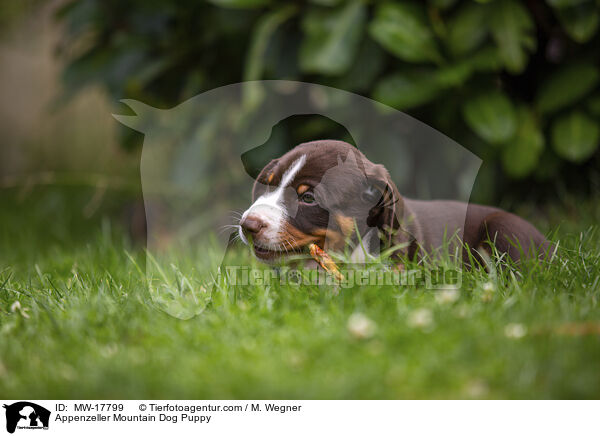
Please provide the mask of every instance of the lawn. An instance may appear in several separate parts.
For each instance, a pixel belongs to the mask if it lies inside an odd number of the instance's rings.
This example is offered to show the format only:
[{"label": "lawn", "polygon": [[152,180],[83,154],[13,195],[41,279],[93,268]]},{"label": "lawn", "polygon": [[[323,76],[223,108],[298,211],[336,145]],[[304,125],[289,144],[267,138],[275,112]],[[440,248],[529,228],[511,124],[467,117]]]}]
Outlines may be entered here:
[{"label": "lawn", "polygon": [[336,292],[324,287],[247,286],[235,291],[216,287],[208,296],[209,304],[201,314],[189,320],[176,319],[158,309],[150,296],[143,271],[146,261],[143,248],[130,242],[118,219],[107,219],[109,211],[99,210],[88,220],[80,210],[90,193],[49,188],[24,195],[4,195],[0,220],[0,390],[4,398],[442,398],[599,398],[600,392],[600,204],[597,199],[582,201],[566,198],[540,210],[526,207],[516,208],[559,242],[559,258],[551,264],[529,265],[520,271],[507,269],[490,274],[480,270],[465,273],[460,291],[441,293],[417,287],[362,286]]}]

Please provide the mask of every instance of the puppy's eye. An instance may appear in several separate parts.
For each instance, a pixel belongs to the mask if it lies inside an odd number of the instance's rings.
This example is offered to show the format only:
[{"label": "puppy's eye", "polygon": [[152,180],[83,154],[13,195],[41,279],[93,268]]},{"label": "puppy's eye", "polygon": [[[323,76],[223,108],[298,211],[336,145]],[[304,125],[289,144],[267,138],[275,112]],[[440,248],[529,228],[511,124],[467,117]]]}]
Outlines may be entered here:
[{"label": "puppy's eye", "polygon": [[299,200],[304,203],[307,204],[312,204],[316,202],[316,200],[314,194],[311,192],[307,191],[299,196]]}]

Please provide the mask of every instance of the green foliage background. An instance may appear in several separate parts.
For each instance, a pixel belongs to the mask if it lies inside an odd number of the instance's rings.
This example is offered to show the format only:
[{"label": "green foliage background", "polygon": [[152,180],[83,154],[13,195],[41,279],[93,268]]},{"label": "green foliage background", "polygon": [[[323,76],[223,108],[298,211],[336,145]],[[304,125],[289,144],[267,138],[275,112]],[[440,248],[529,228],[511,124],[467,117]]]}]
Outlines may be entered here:
[{"label": "green foliage background", "polygon": [[[78,0],[63,6],[57,17],[66,24],[66,37],[59,49],[71,60],[63,73],[68,95],[91,83],[102,83],[114,99],[135,98],[160,107],[170,107],[203,91],[244,80],[271,79],[301,80],[332,86],[368,96],[410,114],[436,128],[479,155],[485,162],[478,181],[478,197],[490,200],[503,191],[525,194],[536,183],[535,197],[554,192],[558,186],[587,191],[598,188],[600,97],[600,38],[599,34],[600,2],[596,0],[498,0],[482,1],[456,0],[400,1],[320,0],[289,2],[264,0],[154,1]],[[139,138],[122,128],[124,145],[133,145]],[[326,124],[321,136],[328,137]]]}]

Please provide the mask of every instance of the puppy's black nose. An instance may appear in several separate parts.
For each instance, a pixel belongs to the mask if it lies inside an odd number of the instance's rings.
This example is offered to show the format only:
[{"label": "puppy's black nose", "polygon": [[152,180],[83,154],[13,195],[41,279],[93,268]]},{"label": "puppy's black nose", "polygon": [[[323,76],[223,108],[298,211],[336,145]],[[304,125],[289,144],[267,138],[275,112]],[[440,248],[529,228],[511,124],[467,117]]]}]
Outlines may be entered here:
[{"label": "puppy's black nose", "polygon": [[255,215],[249,215],[241,221],[240,224],[245,232],[249,233],[253,236],[259,233],[262,228],[266,226],[266,224],[260,218]]}]

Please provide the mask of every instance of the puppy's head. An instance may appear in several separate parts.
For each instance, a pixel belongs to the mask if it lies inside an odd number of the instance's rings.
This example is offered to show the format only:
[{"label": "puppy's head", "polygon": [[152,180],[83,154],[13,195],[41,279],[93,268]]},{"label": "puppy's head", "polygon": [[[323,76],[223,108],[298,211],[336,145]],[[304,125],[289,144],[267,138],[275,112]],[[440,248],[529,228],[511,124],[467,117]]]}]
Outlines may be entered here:
[{"label": "puppy's head", "polygon": [[252,245],[256,256],[262,261],[272,261],[286,254],[299,254],[305,252],[307,244],[314,243],[325,249],[341,250],[348,241],[371,230],[376,230],[389,244],[393,230],[399,228],[397,217],[402,215],[402,200],[386,169],[369,161],[358,149],[343,141],[321,140],[299,145],[281,157],[273,160],[261,171],[253,187],[253,203],[244,213],[240,221],[240,237],[246,243]]}]

